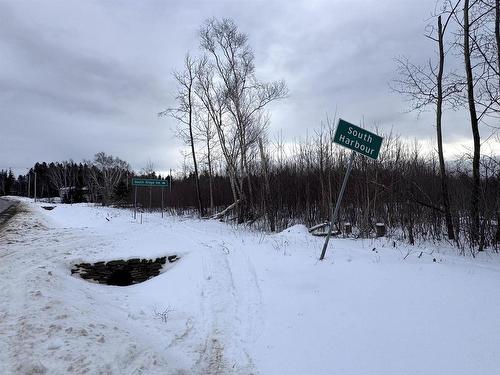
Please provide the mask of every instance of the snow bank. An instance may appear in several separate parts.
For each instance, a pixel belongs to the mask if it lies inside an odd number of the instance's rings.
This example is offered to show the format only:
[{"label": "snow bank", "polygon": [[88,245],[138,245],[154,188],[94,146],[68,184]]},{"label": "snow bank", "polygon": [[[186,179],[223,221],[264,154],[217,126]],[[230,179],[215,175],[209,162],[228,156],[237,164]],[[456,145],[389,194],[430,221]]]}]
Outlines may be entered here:
[{"label": "snow bank", "polygon": [[[20,373],[199,374],[379,374],[387,375],[416,374],[497,374],[500,365],[500,301],[495,298],[500,277],[500,264],[497,254],[483,254],[476,260],[453,255],[448,249],[431,246],[411,247],[385,239],[369,240],[332,238],[325,262],[317,261],[324,239],[311,236],[304,225],[295,225],[277,234],[264,234],[207,220],[203,221],[143,213],[143,224],[134,219],[131,211],[85,205],[59,205],[49,212],[24,199],[24,211],[15,217],[0,238],[0,270],[3,287],[0,292],[0,374]],[[78,262],[136,258],[154,258],[176,253],[183,257],[167,271],[143,283],[125,287],[92,284],[70,275],[70,267]]]}]

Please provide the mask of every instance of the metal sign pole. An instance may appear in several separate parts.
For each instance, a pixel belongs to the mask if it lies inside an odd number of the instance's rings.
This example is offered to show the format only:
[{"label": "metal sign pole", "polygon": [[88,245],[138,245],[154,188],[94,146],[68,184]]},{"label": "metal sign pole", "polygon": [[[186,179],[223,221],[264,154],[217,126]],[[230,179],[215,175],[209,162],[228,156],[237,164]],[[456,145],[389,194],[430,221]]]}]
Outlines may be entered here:
[{"label": "metal sign pole", "polygon": [[161,188],[161,216],[163,219],[164,203],[164,190],[165,189]]},{"label": "metal sign pole", "polygon": [[152,210],[152,188],[150,185],[149,194],[149,212],[153,211]]},{"label": "metal sign pole", "polygon": [[350,157],[345,175],[334,210],[332,213],[329,230],[319,260],[323,260],[324,259],[329,240],[331,236],[332,230],[333,227],[337,218],[340,205],[344,192],[352,167],[353,162],[355,155],[355,151],[352,151]]},{"label": "metal sign pole", "polygon": [[137,186],[135,186],[134,201],[134,220],[136,219],[137,203]]}]

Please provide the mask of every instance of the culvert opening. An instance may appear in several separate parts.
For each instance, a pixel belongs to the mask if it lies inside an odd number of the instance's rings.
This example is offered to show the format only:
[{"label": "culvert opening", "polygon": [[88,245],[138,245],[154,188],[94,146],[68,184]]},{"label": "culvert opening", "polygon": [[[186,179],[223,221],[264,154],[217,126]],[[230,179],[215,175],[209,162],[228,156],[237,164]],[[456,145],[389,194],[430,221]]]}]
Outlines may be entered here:
[{"label": "culvert opening", "polygon": [[167,263],[173,263],[179,259],[177,255],[172,255],[153,259],[141,259],[137,258],[126,260],[114,260],[106,262],[86,263],[75,264],[71,271],[71,273],[80,277],[86,280],[103,284],[121,286],[126,286],[140,283],[159,275],[162,270]]},{"label": "culvert opening", "polygon": [[128,270],[118,270],[113,272],[107,281],[107,285],[126,286],[131,285],[133,284],[133,280],[131,274]]}]

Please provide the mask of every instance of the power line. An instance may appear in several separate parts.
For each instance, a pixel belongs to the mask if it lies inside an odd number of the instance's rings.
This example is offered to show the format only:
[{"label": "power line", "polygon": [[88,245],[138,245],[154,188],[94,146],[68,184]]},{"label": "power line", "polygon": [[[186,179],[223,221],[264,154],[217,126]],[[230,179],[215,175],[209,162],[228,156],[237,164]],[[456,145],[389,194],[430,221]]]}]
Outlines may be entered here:
[{"label": "power line", "polygon": [[29,167],[25,167],[13,166],[0,166],[0,169],[6,168],[15,169],[29,169],[33,168],[33,166]]}]

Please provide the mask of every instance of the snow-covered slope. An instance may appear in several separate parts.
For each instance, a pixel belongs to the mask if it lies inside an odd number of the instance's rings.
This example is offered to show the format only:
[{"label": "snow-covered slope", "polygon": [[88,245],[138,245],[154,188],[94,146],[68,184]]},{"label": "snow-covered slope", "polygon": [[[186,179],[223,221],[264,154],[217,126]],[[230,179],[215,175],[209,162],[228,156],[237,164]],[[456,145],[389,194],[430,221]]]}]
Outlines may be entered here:
[{"label": "snow-covered slope", "polygon": [[[281,233],[269,235],[217,222],[146,214],[142,223],[134,221],[130,211],[83,205],[58,205],[53,211],[45,211],[37,204],[23,201],[23,211],[14,218],[0,236],[0,374],[286,374],[455,374],[497,374],[500,367],[500,301],[497,297],[500,278],[500,263],[497,255],[485,254],[474,260],[457,256],[443,248],[426,247],[414,248],[387,240],[334,239],[330,244],[326,261],[317,262],[323,239],[310,236],[303,226],[294,226]],[[152,258],[173,254],[182,258],[159,276],[141,284],[125,287],[99,285],[71,276],[70,269],[74,263],[139,257]]]}]

